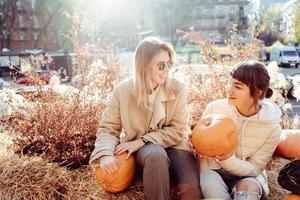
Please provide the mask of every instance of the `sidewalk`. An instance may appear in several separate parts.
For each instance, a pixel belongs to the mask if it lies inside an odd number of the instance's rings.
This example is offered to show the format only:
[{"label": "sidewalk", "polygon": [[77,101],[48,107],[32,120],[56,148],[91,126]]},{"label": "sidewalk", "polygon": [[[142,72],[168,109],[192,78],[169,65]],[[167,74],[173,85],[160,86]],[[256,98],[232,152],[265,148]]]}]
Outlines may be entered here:
[{"label": "sidewalk", "polygon": [[0,89],[6,88],[10,85],[11,81],[11,79],[9,75],[5,76],[1,76],[0,79]]}]

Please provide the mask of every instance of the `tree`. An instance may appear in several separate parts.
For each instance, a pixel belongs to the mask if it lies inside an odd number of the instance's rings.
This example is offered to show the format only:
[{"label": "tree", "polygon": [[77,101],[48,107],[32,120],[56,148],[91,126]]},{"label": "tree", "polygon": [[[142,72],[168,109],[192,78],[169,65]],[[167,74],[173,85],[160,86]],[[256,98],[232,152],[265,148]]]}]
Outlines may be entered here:
[{"label": "tree", "polygon": [[51,27],[56,31],[55,37],[57,41],[59,44],[59,48],[63,48],[68,39],[67,38],[66,36],[69,32],[71,28],[72,18],[76,5],[76,3],[72,0],[67,1],[63,0],[43,0],[38,2],[36,11],[38,15],[42,17],[39,23],[40,23],[40,28],[38,31],[38,37],[36,41],[35,40],[35,44],[34,48],[38,48],[39,46],[39,42],[40,42],[42,38],[41,37],[43,34],[45,40],[49,40],[48,35],[48,28]]},{"label": "tree", "polygon": [[3,47],[10,48],[11,38],[13,33],[16,29],[17,9],[17,0],[3,0],[2,3],[2,5],[0,5],[0,12],[2,12],[2,20],[0,20],[0,25],[1,29],[0,33],[1,45],[1,50]]},{"label": "tree", "polygon": [[298,44],[300,44],[300,5],[297,5],[296,9],[295,18],[295,36]]},{"label": "tree", "polygon": [[275,7],[260,9],[258,13],[256,13],[254,27],[254,31],[256,32],[260,30],[262,27],[263,31],[259,34],[258,38],[263,40],[264,41],[266,45],[271,45],[277,40],[282,37],[280,28],[282,18],[281,15],[281,11],[279,6],[273,6]]},{"label": "tree", "polygon": [[[0,31],[1,47],[11,48],[11,42],[16,39],[14,35],[18,36],[21,30],[23,31],[20,23],[26,24],[24,28],[26,32],[30,33],[30,39],[32,33],[37,34],[37,38],[35,41],[33,46],[30,45],[26,48],[40,48],[47,49],[47,45],[56,42],[56,40],[61,40],[61,48],[65,42],[65,36],[69,31],[71,26],[73,11],[76,4],[73,2],[81,0],[38,0],[34,1],[22,0],[2,0],[0,3],[0,13],[2,13],[2,16],[0,20],[1,29]],[[49,27],[56,31],[54,32],[61,31],[61,34],[55,34],[53,38],[48,37]],[[44,39],[43,43],[40,42]],[[70,17],[66,17],[67,14]]]}]

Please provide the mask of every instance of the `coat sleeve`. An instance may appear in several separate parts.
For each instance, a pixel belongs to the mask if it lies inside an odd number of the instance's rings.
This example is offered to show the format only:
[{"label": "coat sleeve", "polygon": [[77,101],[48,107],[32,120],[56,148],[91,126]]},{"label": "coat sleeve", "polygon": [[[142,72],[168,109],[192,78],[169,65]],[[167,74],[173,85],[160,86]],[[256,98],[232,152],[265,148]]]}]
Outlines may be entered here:
[{"label": "coat sleeve", "polygon": [[115,90],[114,90],[108,102],[108,104],[103,114],[97,130],[95,145],[94,151],[92,152],[90,160],[90,164],[97,164],[97,158],[98,160],[101,156],[108,155],[114,155],[114,151],[116,146],[119,142],[119,139],[122,127],[121,123],[120,114],[120,104],[119,99]]},{"label": "coat sleeve", "polygon": [[235,175],[240,176],[258,176],[265,168],[267,164],[271,158],[279,141],[281,132],[281,128],[278,124],[278,127],[274,128],[265,142],[253,155],[246,160],[243,160],[238,158],[234,155],[227,159],[223,161],[220,161],[221,167],[228,172]]},{"label": "coat sleeve", "polygon": [[201,118],[203,118],[207,116],[208,115],[213,113],[213,106],[214,108],[213,103],[215,102],[210,102],[206,107],[205,109],[202,113]]},{"label": "coat sleeve", "polygon": [[186,134],[187,137],[188,131],[188,111],[186,99],[186,93],[184,88],[182,85],[182,89],[180,91],[180,96],[177,100],[176,106],[172,117],[169,125],[157,130],[157,131],[150,132],[144,135],[143,138],[144,138],[151,142],[151,143],[158,144],[165,148],[173,146],[177,144],[183,139]]}]

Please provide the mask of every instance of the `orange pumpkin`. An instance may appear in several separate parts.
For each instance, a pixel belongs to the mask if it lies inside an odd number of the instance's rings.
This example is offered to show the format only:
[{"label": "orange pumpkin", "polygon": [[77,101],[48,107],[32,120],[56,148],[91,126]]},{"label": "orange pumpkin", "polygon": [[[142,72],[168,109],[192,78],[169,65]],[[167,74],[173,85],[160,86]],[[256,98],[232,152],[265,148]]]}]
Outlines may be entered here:
[{"label": "orange pumpkin", "polygon": [[211,115],[199,121],[194,128],[192,132],[192,136],[191,141],[197,153],[204,156],[213,158],[217,156],[220,157],[225,157],[229,155],[236,149],[238,137],[235,123],[228,117],[219,115]]},{"label": "orange pumpkin", "polygon": [[127,153],[124,153],[120,155],[116,155],[117,162],[118,166],[118,171],[112,174],[106,174],[106,173],[102,168],[98,167],[96,167],[96,179],[102,188],[107,191],[110,192],[114,193],[122,191],[128,188],[132,182],[134,178],[135,170],[135,163],[134,158],[132,155],[126,160]]},{"label": "orange pumpkin", "polygon": [[280,142],[277,147],[275,151],[275,153],[279,156],[284,157],[290,159],[300,159],[300,130],[283,130],[282,133],[281,137]]},{"label": "orange pumpkin", "polygon": [[300,195],[294,194],[288,194],[285,198],[284,200],[300,200]]}]

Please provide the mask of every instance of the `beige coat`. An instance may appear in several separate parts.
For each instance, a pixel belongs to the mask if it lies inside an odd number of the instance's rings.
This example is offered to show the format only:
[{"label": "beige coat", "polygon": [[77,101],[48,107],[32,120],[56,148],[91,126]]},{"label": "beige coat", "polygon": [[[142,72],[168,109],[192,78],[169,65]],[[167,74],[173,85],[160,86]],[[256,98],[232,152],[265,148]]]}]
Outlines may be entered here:
[{"label": "beige coat", "polygon": [[203,117],[210,114],[219,114],[228,116],[237,123],[239,138],[238,146],[235,154],[226,160],[222,161],[209,160],[202,158],[200,160],[200,166],[201,170],[208,169],[217,169],[222,168],[226,171],[234,175],[241,176],[241,177],[246,176],[255,177],[261,184],[263,188],[265,196],[269,193],[267,178],[265,171],[266,166],[279,142],[281,131],[280,120],[281,112],[278,106],[271,102],[264,100],[259,102],[261,108],[257,115],[254,118],[241,116],[235,107],[229,105],[227,99],[221,99],[210,103],[207,107],[202,116]]},{"label": "beige coat", "polygon": [[[116,85],[101,120],[97,133],[97,138],[95,144],[95,148],[91,155],[90,162],[92,164],[98,164],[93,162],[101,156],[106,155],[113,155],[116,145],[120,142],[126,142],[135,140],[142,137],[155,144],[160,144],[163,148],[174,147],[186,150],[190,150],[188,143],[188,112],[186,100],[186,95],[184,85],[175,79],[169,78],[166,83],[160,86],[155,100],[153,105],[154,111],[144,104],[139,107],[137,105],[137,98],[136,94],[135,83],[133,79],[129,79]],[[158,127],[150,129],[150,124],[157,124]]]}]

